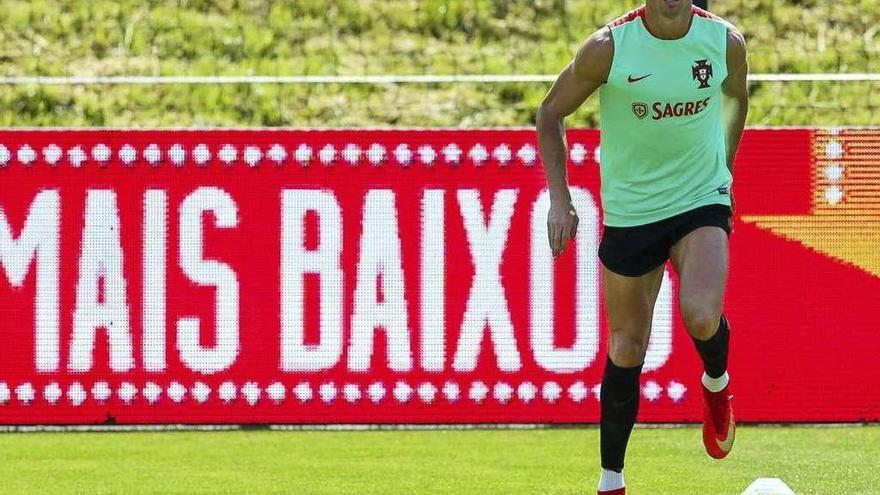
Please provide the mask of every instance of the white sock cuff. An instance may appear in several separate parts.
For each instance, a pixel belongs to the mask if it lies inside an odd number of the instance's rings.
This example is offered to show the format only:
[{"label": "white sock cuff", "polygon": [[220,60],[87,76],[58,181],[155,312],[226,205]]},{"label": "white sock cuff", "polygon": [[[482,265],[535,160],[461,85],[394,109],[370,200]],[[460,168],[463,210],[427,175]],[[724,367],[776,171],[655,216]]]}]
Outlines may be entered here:
[{"label": "white sock cuff", "polygon": [[722,376],[717,378],[713,378],[708,375],[704,372],[702,378],[702,382],[703,386],[711,392],[716,393],[721,391],[728,385],[729,381],[729,376],[726,371]]},{"label": "white sock cuff", "polygon": [[602,468],[600,476],[600,480],[598,488],[599,491],[606,491],[617,490],[625,486],[623,474],[622,472],[620,473]]}]

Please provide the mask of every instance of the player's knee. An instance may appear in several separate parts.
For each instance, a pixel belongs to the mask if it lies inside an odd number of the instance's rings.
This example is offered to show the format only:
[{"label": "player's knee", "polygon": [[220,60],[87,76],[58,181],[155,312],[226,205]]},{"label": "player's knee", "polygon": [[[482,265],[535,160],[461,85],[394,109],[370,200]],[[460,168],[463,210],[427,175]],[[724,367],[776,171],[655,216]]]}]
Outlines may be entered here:
[{"label": "player's knee", "polygon": [[682,298],[680,303],[682,318],[690,334],[694,337],[701,340],[705,340],[711,337],[717,329],[721,313],[721,307],[716,303],[699,298]]},{"label": "player's knee", "polygon": [[644,361],[647,348],[647,339],[617,335],[612,340],[611,347],[609,351],[611,359],[618,367],[633,367],[641,365]]}]

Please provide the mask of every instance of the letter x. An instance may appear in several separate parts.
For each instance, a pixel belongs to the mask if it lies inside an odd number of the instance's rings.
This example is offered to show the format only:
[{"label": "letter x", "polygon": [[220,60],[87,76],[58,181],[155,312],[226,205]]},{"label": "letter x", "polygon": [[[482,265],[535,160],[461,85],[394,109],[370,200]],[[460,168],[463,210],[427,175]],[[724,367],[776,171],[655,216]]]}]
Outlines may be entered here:
[{"label": "letter x", "polygon": [[458,190],[458,199],[467,234],[475,270],[474,278],[467,303],[458,344],[452,367],[459,372],[474,370],[486,327],[488,325],[498,363],[499,369],[510,372],[519,370],[521,365],[508,306],[501,280],[499,269],[507,240],[517,194],[515,189],[504,189],[496,193],[488,222],[484,218],[478,190]]}]

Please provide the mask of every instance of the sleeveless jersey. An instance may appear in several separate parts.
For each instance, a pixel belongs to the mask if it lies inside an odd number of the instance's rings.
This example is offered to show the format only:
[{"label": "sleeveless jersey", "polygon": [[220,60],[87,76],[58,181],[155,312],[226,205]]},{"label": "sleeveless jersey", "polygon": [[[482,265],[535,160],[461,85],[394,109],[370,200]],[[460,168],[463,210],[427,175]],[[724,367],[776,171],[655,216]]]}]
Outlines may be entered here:
[{"label": "sleeveless jersey", "polygon": [[722,123],[722,83],[727,76],[727,24],[718,17],[694,7],[690,29],[684,37],[674,40],[664,40],[654,37],[645,27],[645,8],[642,7],[609,24],[614,44],[613,60],[607,82],[599,89],[601,141],[600,158],[601,192],[605,226],[628,227],[655,222],[709,204],[730,205],[731,175],[727,166],[724,127]]}]

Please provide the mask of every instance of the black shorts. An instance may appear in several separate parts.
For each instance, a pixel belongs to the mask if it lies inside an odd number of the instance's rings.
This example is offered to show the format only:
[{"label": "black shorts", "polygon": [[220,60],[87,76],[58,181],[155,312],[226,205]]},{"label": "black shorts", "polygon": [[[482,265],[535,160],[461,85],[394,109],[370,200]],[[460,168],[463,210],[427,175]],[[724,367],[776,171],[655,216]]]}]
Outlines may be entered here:
[{"label": "black shorts", "polygon": [[701,227],[708,226],[716,226],[723,229],[729,235],[730,231],[731,207],[719,204],[713,204],[694,209],[653,223],[631,227],[613,227],[605,226],[603,236],[599,248],[599,258],[608,269],[618,274],[631,277],[641,276],[664,264],[668,258],[670,249],[687,234]]}]

